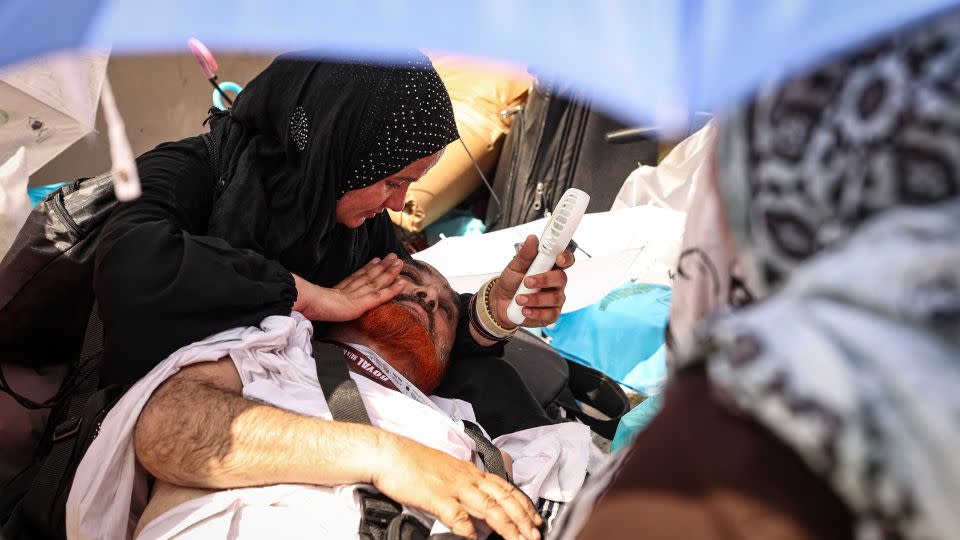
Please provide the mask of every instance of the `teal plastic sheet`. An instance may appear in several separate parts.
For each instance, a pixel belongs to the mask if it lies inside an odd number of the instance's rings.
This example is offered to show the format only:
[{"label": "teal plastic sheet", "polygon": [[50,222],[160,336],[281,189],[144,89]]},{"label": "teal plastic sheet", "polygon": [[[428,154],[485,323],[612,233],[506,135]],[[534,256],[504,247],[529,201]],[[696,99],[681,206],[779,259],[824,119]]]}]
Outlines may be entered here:
[{"label": "teal plastic sheet", "polygon": [[630,445],[632,441],[652,420],[662,407],[662,396],[658,394],[650,397],[645,400],[622,417],[620,421],[611,445],[611,452],[615,452]]},{"label": "teal plastic sheet", "polygon": [[31,201],[32,206],[36,206],[41,201],[50,193],[62,187],[66,183],[57,183],[55,184],[51,184],[28,188],[28,195]]},{"label": "teal plastic sheet", "polygon": [[454,209],[447,213],[436,222],[432,224],[425,229],[426,238],[429,245],[433,245],[440,241],[442,237],[466,236],[483,234],[485,231],[485,226],[483,222],[467,211],[459,209]]},{"label": "teal plastic sheet", "polygon": [[626,386],[648,396],[659,393],[667,376],[664,337],[672,295],[671,289],[665,286],[630,282],[618,287],[598,302],[586,308],[562,315],[556,323],[544,331],[553,347],[566,357],[599,370]]}]

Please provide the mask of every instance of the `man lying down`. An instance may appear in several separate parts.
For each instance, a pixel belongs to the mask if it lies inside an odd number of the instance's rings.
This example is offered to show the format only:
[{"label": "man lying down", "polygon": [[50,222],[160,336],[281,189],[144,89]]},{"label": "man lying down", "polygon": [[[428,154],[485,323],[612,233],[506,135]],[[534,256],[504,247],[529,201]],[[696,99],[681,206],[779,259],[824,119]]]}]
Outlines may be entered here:
[{"label": "man lying down", "polygon": [[[529,499],[568,502],[579,489],[589,464],[596,456],[586,425],[571,423],[540,427],[498,437],[492,442],[505,453],[505,466],[522,493],[505,480],[484,471],[473,440],[464,431],[464,420],[474,421],[472,406],[465,402],[432,396],[422,402],[390,387],[370,360],[383,359],[426,395],[439,384],[448,363],[458,314],[458,300],[446,280],[424,262],[406,261],[401,277],[409,282],[404,294],[353,321],[333,326],[323,338],[342,347],[373,426],[333,421],[322,392],[311,352],[312,324],[298,313],[268,317],[257,327],[235,328],[176,351],[130,389],[106,417],[96,438],[78,467],[67,506],[67,529],[70,539],[173,538],[357,538],[361,517],[359,489],[378,491],[403,504],[405,510],[438,532],[450,529],[456,534],[481,537],[492,528],[506,538],[536,538],[540,519]],[[195,425],[178,412],[196,402],[228,408],[231,425]],[[282,437],[265,436],[263,425],[283,425]],[[217,394],[216,399],[196,399],[205,392]]]}]

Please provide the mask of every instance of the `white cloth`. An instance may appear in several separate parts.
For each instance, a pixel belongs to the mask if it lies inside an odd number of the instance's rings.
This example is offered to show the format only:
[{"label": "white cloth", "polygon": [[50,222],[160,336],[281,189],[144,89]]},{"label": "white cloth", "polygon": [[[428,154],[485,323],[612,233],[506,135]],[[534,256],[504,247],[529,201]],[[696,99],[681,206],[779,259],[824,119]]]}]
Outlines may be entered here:
[{"label": "white cloth", "polygon": [[657,166],[641,165],[630,174],[618,193],[610,210],[617,210],[645,205],[651,205],[686,212],[694,199],[697,185],[706,179],[710,173],[708,159],[716,138],[717,129],[715,121],[711,120],[697,132],[677,144]]},{"label": "white cloth", "polygon": [[32,207],[27,190],[28,184],[28,174],[25,148],[20,147],[15,154],[0,166],[0,259],[6,254],[27,219]]},{"label": "white cloth", "polygon": [[[129,538],[142,509],[131,504],[134,487],[146,481],[145,473],[136,466],[132,436],[137,417],[154,390],[183,366],[230,356],[241,375],[244,396],[306,415],[331,418],[316,376],[310,344],[312,325],[297,312],[288,317],[270,316],[259,326],[226,331],[175,352],[140,381],[114,406],[79,466],[67,504],[67,530],[70,540]],[[141,533],[141,538],[227,538],[300,537],[307,533],[332,538],[355,537],[360,514],[353,486],[325,487],[298,485],[279,485],[222,491],[181,504],[153,520]],[[566,502],[580,488],[591,457],[590,435],[586,426],[571,423],[531,429],[497,438],[495,443],[510,452],[519,487],[535,500],[542,495]],[[464,460],[474,454],[473,441],[463,433],[459,419],[474,420],[472,407],[462,401],[430,397],[446,415],[353,373],[373,424]]]}]

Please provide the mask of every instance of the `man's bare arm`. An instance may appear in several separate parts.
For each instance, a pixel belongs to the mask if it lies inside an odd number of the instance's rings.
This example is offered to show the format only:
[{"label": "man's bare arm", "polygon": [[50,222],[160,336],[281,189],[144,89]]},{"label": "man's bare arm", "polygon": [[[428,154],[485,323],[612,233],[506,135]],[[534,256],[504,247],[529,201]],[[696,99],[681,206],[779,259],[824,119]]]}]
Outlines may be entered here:
[{"label": "man's bare arm", "polygon": [[230,358],[214,362],[205,362],[186,367],[157,388],[141,413],[135,431],[135,452],[142,465],[153,475],[169,483],[184,486],[218,489],[283,483],[306,483],[320,485],[370,483],[399,503],[432,513],[458,534],[471,537],[476,535],[471,518],[484,521],[505,538],[539,538],[535,525],[541,521],[529,499],[509,483],[468,463],[409,439],[369,426],[306,417],[243,398],[241,380]]},{"label": "man's bare arm", "polygon": [[383,431],[369,426],[335,422],[303,416],[243,398],[241,381],[231,359],[224,359],[217,362],[204,362],[185,367],[156,390],[142,411],[135,430],[135,453],[145,468],[156,477],[173,484],[206,488],[229,488],[281,483],[308,483],[320,485],[332,485],[372,481],[373,463],[380,459]]}]

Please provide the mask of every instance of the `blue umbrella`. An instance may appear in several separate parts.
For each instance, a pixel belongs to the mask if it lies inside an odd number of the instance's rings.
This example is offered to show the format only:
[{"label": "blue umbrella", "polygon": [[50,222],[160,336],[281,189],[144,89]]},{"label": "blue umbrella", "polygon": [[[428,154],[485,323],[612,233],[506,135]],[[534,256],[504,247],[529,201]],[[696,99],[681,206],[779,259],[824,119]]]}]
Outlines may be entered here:
[{"label": "blue umbrella", "polygon": [[114,53],[182,50],[189,36],[196,36],[218,51],[238,48],[280,51],[317,47],[335,53],[386,57],[410,46],[474,54],[523,62],[540,74],[561,79],[589,92],[601,105],[631,120],[677,123],[694,110],[717,110],[745,96],[767,77],[801,67],[891,28],[931,15],[957,4],[957,0],[874,0],[867,2],[832,0],[607,0],[601,2],[542,0],[509,1],[401,0],[357,0],[348,2],[307,0],[235,0],[219,3],[190,0],[6,0],[0,4],[0,65],[55,49],[80,45],[112,45]]}]

